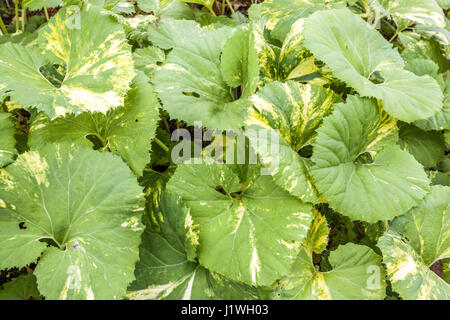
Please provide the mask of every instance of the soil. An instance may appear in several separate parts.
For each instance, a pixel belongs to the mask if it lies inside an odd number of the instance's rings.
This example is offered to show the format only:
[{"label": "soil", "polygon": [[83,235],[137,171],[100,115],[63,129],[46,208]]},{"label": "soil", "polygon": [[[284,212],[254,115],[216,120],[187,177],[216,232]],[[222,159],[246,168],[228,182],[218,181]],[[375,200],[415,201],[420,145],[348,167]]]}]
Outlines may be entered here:
[{"label": "soil", "polygon": [[437,274],[440,278],[443,278],[444,275],[443,271],[443,267],[442,262],[441,260],[437,260],[431,267],[430,265],[430,270]]}]

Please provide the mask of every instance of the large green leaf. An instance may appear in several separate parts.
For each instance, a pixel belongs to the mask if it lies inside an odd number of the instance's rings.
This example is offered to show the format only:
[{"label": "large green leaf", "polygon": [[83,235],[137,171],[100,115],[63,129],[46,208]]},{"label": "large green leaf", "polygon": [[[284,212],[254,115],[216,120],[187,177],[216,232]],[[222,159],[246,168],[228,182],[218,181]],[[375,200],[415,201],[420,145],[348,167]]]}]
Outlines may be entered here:
[{"label": "large green leaf", "polygon": [[44,114],[39,115],[30,128],[29,145],[31,149],[36,149],[50,142],[63,142],[68,141],[84,145],[91,145],[90,137],[95,136],[101,143],[99,147],[103,150],[109,150],[121,156],[139,177],[146,164],[150,162],[150,152],[151,140],[155,137],[156,129],[159,119],[158,101],[153,90],[153,86],[149,84],[146,76],[139,74],[134,81],[132,87],[125,100],[125,106],[107,112],[107,114],[86,112],[77,116],[69,115],[51,120]]},{"label": "large green leaf", "polygon": [[369,222],[376,222],[380,220],[389,220],[404,213],[420,201],[429,189],[429,181],[422,167],[412,156],[395,145],[398,136],[396,122],[388,116],[371,100],[354,96],[348,96],[346,104],[337,104],[332,114],[325,119],[322,127],[318,129],[318,137],[314,145],[312,160],[315,164],[311,169],[315,184],[324,198],[329,201],[331,207],[338,212],[355,220],[361,220]]},{"label": "large green leaf", "polygon": [[[249,116],[245,124],[258,133],[258,135],[249,137],[260,156],[264,167],[268,170],[278,185],[284,188],[294,195],[305,201],[313,202],[317,201],[316,193],[309,177],[307,160],[302,158],[298,153],[300,149],[312,143],[316,137],[316,130],[322,123],[323,118],[331,112],[333,102],[337,101],[338,97],[330,90],[317,85],[301,84],[291,81],[284,83],[274,82],[267,85],[251,98],[253,105],[248,112]],[[273,130],[277,131],[280,136],[277,148],[272,148],[271,143],[270,137],[274,135]]]},{"label": "large green leaf", "polygon": [[196,23],[192,21],[177,21],[168,19],[159,26],[157,30],[149,31],[152,42],[164,49],[173,48],[161,69],[156,72],[154,79],[155,86],[164,107],[172,117],[185,121],[192,126],[195,121],[201,121],[203,126],[214,129],[235,129],[242,126],[245,115],[245,110],[248,100],[245,96],[237,100],[231,89],[224,80],[221,70],[220,56],[231,29],[223,28],[216,30],[209,30],[203,29]]},{"label": "large green leaf", "polygon": [[375,97],[383,101],[383,108],[392,116],[406,122],[410,122],[421,119],[425,119],[434,115],[442,109],[443,94],[435,80],[428,76],[419,77],[412,73],[403,69],[404,63],[397,51],[393,49],[391,44],[379,33],[363,20],[346,9],[339,9],[317,12],[306,19],[304,35],[305,37],[304,46],[310,50],[319,59],[326,63],[331,69],[334,75],[358,91],[361,96],[368,97]]},{"label": "large green leaf", "polygon": [[[189,209],[194,221],[199,227],[199,243],[198,255],[200,264],[210,270],[221,274],[231,279],[254,285],[269,285],[288,273],[301,240],[305,237],[312,218],[310,206],[291,196],[285,191],[273,184],[272,177],[252,174],[242,171],[238,174],[225,164],[210,164],[193,165],[181,164],[167,185],[167,190],[180,196]],[[260,169],[256,167],[250,170],[256,172]]]},{"label": "large green leaf", "polygon": [[96,152],[87,147],[66,144],[50,144],[41,148],[39,152],[31,151],[20,155],[16,161],[1,172],[0,183],[0,269],[23,266],[40,258],[34,274],[37,278],[39,290],[47,299],[104,299],[121,298],[125,293],[127,285],[134,279],[134,265],[138,258],[138,247],[142,230],[140,220],[143,208],[142,193],[134,176],[120,158],[111,154]]},{"label": "large green leaf", "polygon": [[12,162],[17,152],[15,148],[15,144],[16,142],[14,137],[15,131],[14,126],[10,119],[11,115],[10,113],[0,112],[0,168]]},{"label": "large green leaf", "polygon": [[37,300],[41,300],[42,298],[37,288],[36,277],[32,274],[26,274],[28,275],[23,275],[3,285],[3,289],[0,289],[0,300],[31,300],[29,299]]},{"label": "large green leaf", "polygon": [[136,266],[136,281],[131,284],[127,297],[131,299],[194,299],[257,299],[256,290],[241,283],[229,280],[220,275],[207,270],[194,261],[198,240],[198,232],[187,207],[173,196],[167,193],[163,193],[158,210],[154,214],[156,221],[148,224],[143,236],[140,252],[140,260]]},{"label": "large green leaf", "polygon": [[[105,113],[112,108],[123,105],[125,95],[134,76],[130,46],[126,42],[125,36],[121,25],[116,22],[112,16],[102,13],[101,9],[86,3],[80,11],[62,8],[40,32],[39,37],[40,46],[45,52],[36,47],[26,47],[17,44],[7,43],[0,46],[0,96],[6,92],[15,101],[26,107],[33,106],[46,113],[52,118],[70,113],[78,114],[84,111]],[[54,65],[60,66],[57,70]]]},{"label": "large green leaf", "polygon": [[326,272],[322,272],[316,269],[312,261],[312,254],[303,248],[292,267],[291,274],[279,281],[272,294],[272,298],[277,299],[318,300],[329,300],[333,299],[344,300],[379,300],[385,298],[385,288],[384,271],[381,265],[381,257],[376,254],[373,250],[365,246],[350,243],[340,246],[335,250],[330,253],[329,260],[333,270]]},{"label": "large green leaf", "polygon": [[383,254],[383,261],[386,265],[388,276],[395,290],[405,299],[441,299],[448,300],[450,296],[450,285],[428,268],[436,261],[450,257],[450,207],[449,203],[450,195],[450,187],[438,186],[433,186],[431,191],[419,205],[407,214],[394,220],[390,230],[380,239],[378,244]]},{"label": "large green leaf", "polygon": [[419,0],[371,0],[370,4],[382,9],[384,15],[390,16],[392,18],[396,21],[403,20],[407,20],[413,23],[443,27],[446,25],[445,18],[442,10],[436,2],[435,0],[425,0],[427,1]]}]

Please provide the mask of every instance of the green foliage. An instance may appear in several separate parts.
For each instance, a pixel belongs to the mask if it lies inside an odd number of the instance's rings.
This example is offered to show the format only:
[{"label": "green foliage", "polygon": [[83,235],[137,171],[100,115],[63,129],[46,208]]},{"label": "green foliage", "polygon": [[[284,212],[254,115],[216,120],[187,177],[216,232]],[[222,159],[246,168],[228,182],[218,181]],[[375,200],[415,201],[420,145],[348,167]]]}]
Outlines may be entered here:
[{"label": "green foliage", "polygon": [[332,114],[324,120],[323,126],[318,129],[318,137],[315,143],[312,159],[316,164],[310,169],[320,193],[329,201],[331,208],[355,220],[361,220],[373,223],[379,220],[390,220],[395,217],[403,214],[418,203],[429,190],[429,181],[426,176],[421,165],[409,154],[394,144],[398,138],[396,122],[382,111],[373,100],[352,96],[348,96],[346,104],[337,104]]},{"label": "green foliage", "polygon": [[373,299],[383,299],[385,295],[385,288],[384,275],[374,277],[380,284],[376,283],[372,286],[368,285],[370,269],[374,267],[378,272],[382,272],[381,262],[381,258],[368,247],[348,243],[331,252],[329,258],[332,269],[327,272],[322,272],[316,269],[312,262],[311,253],[304,248],[297,258],[292,267],[291,275],[285,279],[281,279],[273,291],[274,298],[285,299],[296,299],[301,300],[305,299],[318,300],[341,299],[350,300]]},{"label": "green foliage", "polygon": [[310,50],[317,58],[325,62],[331,69],[336,77],[340,78],[357,91],[362,97],[375,97],[383,101],[383,106],[387,113],[400,120],[409,122],[430,117],[442,109],[443,94],[435,80],[428,76],[419,77],[403,69],[404,63],[398,52],[375,30],[363,20],[346,9],[319,11],[305,20],[305,39],[304,46]]},{"label": "green foliage", "polygon": [[401,123],[403,124],[399,124],[399,143],[402,148],[403,149],[411,153],[416,159],[419,162],[426,167],[434,167],[445,152],[445,145],[442,133],[430,131],[426,132],[412,125]]},{"label": "green foliage", "polygon": [[[450,220],[449,209],[450,189],[450,43],[447,0],[267,0],[233,13],[227,1],[197,0],[84,0],[44,1],[28,0],[20,3],[28,10],[28,19],[8,19],[7,34],[0,36],[0,271],[19,275],[0,279],[0,299],[163,299],[239,299],[350,299],[450,299]],[[43,7],[52,8],[50,20],[45,18]],[[185,161],[179,164],[181,145]]]},{"label": "green foliage", "polygon": [[[286,274],[297,250],[295,242],[299,242],[306,236],[306,232],[312,219],[311,206],[291,196],[280,188],[274,188],[272,178],[255,174],[258,168],[248,167],[243,177],[226,165],[216,163],[207,165],[181,164],[167,185],[167,190],[180,196],[190,210],[193,220],[199,227],[199,244],[198,254],[200,263],[211,270],[225,275],[232,279],[254,285],[270,285],[277,279]],[[222,263],[223,259],[229,262],[226,265]]]},{"label": "green foliage", "polygon": [[[44,112],[51,118],[71,113],[78,114],[84,111],[105,113],[112,108],[122,105],[130,83],[134,76],[131,53],[121,26],[97,7],[86,3],[79,12],[79,29],[76,24],[69,28],[70,19],[74,19],[71,14],[76,14],[65,8],[61,9],[55,17],[43,28],[39,30],[39,47],[27,47],[17,44],[7,43],[0,46],[0,96],[8,90],[8,95],[15,101],[26,107],[35,107]],[[62,72],[61,79],[56,83],[41,73],[42,68],[49,64],[61,66]]]},{"label": "green foliage", "polygon": [[158,102],[147,77],[139,73],[134,81],[122,107],[109,111],[105,114],[85,112],[77,116],[70,115],[51,120],[43,113],[39,114],[31,126],[28,145],[33,149],[38,149],[49,142],[55,143],[68,141],[83,145],[93,145],[97,149],[108,150],[121,156],[134,172],[139,176],[146,165],[150,160],[150,142],[155,136],[155,130],[159,115]]},{"label": "green foliage", "polygon": [[15,147],[15,143],[14,134],[15,132],[13,124],[10,119],[11,118],[11,114],[5,112],[1,112],[0,115],[0,166],[4,166],[12,162],[14,157],[17,153]]},{"label": "green foliage", "polygon": [[19,156],[17,160],[3,171],[0,180],[0,197],[2,206],[0,220],[2,248],[0,250],[0,269],[9,268],[14,266],[23,267],[41,257],[35,271],[40,292],[48,299],[97,299],[118,298],[124,295],[127,284],[133,280],[134,265],[138,257],[138,247],[142,227],[140,221],[143,209],[142,194],[134,177],[128,168],[118,157],[105,153],[93,152],[89,147],[66,144],[50,144],[35,151],[30,151]]},{"label": "green foliage", "polygon": [[254,299],[258,297],[255,289],[235,281],[231,281],[220,275],[209,271],[200,265],[195,260],[198,243],[198,231],[189,212],[189,209],[173,196],[165,192],[161,197],[154,223],[148,221],[143,237],[140,260],[136,266],[136,281],[129,287],[128,299]]},{"label": "green foliage", "polygon": [[407,214],[394,220],[390,230],[380,238],[378,245],[383,253],[383,261],[386,266],[388,278],[391,282],[394,290],[404,299],[441,299],[448,300],[450,296],[450,285],[428,268],[437,261],[448,258],[450,254],[450,213],[449,209],[450,187],[434,186],[431,192],[421,203],[418,207],[412,210]]},{"label": "green foliage", "polygon": [[434,26],[445,27],[446,24],[443,12],[435,0],[422,1],[420,0],[369,0],[371,6],[380,9],[383,14],[393,19],[399,25],[403,24],[407,26],[414,23],[425,25],[430,25]]},{"label": "green foliage", "polygon": [[28,274],[26,275],[22,275],[10,282],[6,283],[0,291],[0,300],[38,300],[42,299],[37,287],[36,278],[33,274]]}]

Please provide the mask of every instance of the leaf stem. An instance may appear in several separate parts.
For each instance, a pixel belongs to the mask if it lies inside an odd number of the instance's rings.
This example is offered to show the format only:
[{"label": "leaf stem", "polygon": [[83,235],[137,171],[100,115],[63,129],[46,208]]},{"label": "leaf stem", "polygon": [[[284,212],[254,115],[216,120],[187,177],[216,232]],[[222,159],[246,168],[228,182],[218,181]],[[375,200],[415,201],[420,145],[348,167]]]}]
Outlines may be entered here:
[{"label": "leaf stem", "polygon": [[18,0],[14,0],[15,6],[15,14],[16,30],[16,34],[19,30],[19,12],[18,8],[19,6],[18,2],[19,2]]},{"label": "leaf stem", "polygon": [[228,6],[232,13],[232,16],[236,15],[235,14],[235,12],[229,0],[226,0],[226,2]]},{"label": "leaf stem", "polygon": [[47,23],[48,22],[50,18],[49,19],[49,14],[47,9],[48,8],[44,6],[44,11],[46,19]]},{"label": "leaf stem", "polygon": [[8,32],[2,19],[0,15],[0,28],[2,32],[4,35],[8,34]]},{"label": "leaf stem", "polygon": [[64,250],[65,246],[60,244],[53,236],[52,239],[58,246],[60,250]]},{"label": "leaf stem", "polygon": [[170,127],[168,122],[166,118],[167,117],[162,117],[163,119],[164,124],[166,129],[169,134],[170,134]]},{"label": "leaf stem", "polygon": [[209,8],[208,6],[208,8],[210,12],[213,16],[217,16],[216,15],[211,5]]},{"label": "leaf stem", "polygon": [[25,25],[27,18],[27,9],[26,7],[22,9],[22,31],[25,32]]},{"label": "leaf stem", "polygon": [[154,140],[164,151],[168,153],[169,151],[169,149],[162,141],[155,137]]},{"label": "leaf stem", "polygon": [[402,32],[406,29],[408,28],[406,27],[402,29],[397,29],[394,34],[389,41],[390,42],[391,42]]},{"label": "leaf stem", "polygon": [[390,39],[389,42],[392,42],[398,35],[399,33],[398,29]]}]

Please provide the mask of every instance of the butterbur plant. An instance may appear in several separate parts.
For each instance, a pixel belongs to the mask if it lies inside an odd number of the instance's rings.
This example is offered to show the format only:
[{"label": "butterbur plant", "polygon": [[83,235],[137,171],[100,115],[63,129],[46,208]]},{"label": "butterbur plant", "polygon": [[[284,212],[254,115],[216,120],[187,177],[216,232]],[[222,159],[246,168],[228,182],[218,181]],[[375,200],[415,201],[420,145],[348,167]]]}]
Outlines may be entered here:
[{"label": "butterbur plant", "polygon": [[237,300],[332,299],[345,300],[450,299],[450,138],[450,56],[447,0],[266,0],[234,5],[234,1],[124,0],[61,0],[53,1],[23,0],[3,6],[0,42],[0,300],[19,299]]}]

